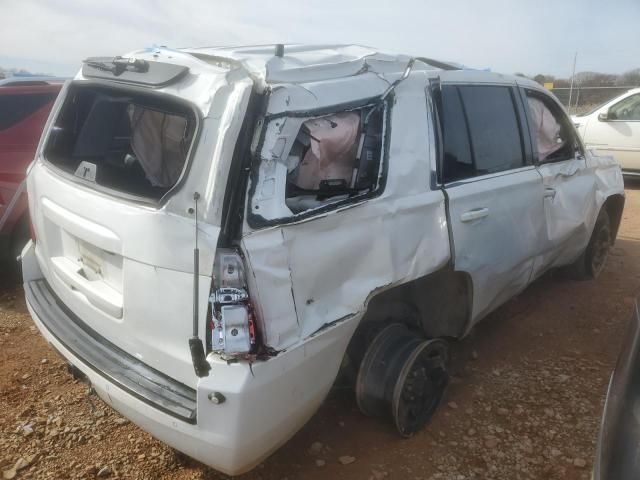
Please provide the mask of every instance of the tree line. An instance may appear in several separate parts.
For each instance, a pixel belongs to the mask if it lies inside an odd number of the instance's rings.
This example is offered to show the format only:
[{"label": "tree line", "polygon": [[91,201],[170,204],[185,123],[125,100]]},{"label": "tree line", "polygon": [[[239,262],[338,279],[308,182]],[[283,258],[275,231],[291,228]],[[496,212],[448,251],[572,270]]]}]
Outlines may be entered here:
[{"label": "tree line", "polygon": [[[589,71],[577,73],[573,78],[573,92],[571,92],[571,107],[580,110],[603,103],[631,88],[640,86],[640,68],[636,68],[620,74],[611,74]],[[552,91],[564,105],[569,106],[571,78],[562,78],[545,74],[539,74],[529,77],[521,73],[516,73],[515,75],[532,79],[542,85],[549,83],[553,84]]]},{"label": "tree line", "polygon": [[[578,86],[583,87],[633,87],[640,86],[640,68],[636,68],[620,74],[611,74],[589,71],[577,73],[574,77],[574,87]],[[571,87],[571,77],[567,78],[560,78],[552,75],[538,74],[530,78],[541,84],[552,82],[555,88]],[[526,76],[521,73],[515,73],[519,76]]]}]

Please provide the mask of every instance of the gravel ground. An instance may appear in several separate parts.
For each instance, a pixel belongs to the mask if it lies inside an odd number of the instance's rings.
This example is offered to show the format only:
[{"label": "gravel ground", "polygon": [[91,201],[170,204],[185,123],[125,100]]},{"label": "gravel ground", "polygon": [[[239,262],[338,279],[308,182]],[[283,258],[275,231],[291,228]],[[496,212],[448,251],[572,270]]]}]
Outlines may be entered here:
[{"label": "gravel ground", "polygon": [[[359,414],[351,391],[335,389],[320,410],[292,440],[252,472],[240,477],[244,480],[271,479],[488,479],[588,479],[607,385],[640,283],[640,186],[627,188],[627,204],[619,237],[604,274],[595,282],[575,282],[550,273],[486,319],[466,339],[453,346],[453,380],[442,406],[426,429],[409,440],[399,439],[391,425]],[[55,352],[44,342],[29,318],[20,288],[0,286],[0,466],[4,479],[56,478],[222,479],[226,478],[158,442],[93,396],[88,396],[86,385],[74,381]]]}]

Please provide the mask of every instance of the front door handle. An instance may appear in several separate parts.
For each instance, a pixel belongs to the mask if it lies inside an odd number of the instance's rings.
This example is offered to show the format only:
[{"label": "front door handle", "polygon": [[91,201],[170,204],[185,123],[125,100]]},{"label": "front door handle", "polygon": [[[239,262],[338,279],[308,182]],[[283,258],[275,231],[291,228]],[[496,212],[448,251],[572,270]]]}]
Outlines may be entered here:
[{"label": "front door handle", "polygon": [[544,198],[549,198],[554,199],[556,195],[557,192],[555,188],[547,187],[546,187],[544,191]]},{"label": "front door handle", "polygon": [[489,208],[478,208],[465,212],[461,214],[460,218],[462,222],[469,222],[486,217],[489,213]]}]

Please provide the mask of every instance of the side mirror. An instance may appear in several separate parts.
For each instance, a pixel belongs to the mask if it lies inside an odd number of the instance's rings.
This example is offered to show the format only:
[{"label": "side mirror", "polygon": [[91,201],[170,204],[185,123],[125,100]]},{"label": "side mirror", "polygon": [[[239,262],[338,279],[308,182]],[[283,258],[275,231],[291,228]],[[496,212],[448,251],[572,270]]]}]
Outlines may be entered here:
[{"label": "side mirror", "polygon": [[598,120],[602,122],[605,122],[609,120],[609,116],[608,111],[604,112],[603,112],[598,115]]}]

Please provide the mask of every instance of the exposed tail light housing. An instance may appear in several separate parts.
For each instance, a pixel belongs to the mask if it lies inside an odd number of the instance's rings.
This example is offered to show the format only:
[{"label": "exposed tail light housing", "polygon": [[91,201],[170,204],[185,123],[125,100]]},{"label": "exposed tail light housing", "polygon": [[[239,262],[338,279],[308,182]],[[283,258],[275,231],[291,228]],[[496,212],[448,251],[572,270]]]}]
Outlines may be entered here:
[{"label": "exposed tail light housing", "polygon": [[255,319],[246,284],[244,264],[242,257],[237,250],[228,248],[219,248],[216,252],[212,290],[209,298],[211,315],[210,324],[210,344],[213,351],[225,357],[241,357],[254,353],[256,346],[256,340]]}]

